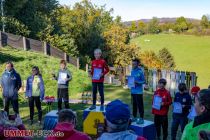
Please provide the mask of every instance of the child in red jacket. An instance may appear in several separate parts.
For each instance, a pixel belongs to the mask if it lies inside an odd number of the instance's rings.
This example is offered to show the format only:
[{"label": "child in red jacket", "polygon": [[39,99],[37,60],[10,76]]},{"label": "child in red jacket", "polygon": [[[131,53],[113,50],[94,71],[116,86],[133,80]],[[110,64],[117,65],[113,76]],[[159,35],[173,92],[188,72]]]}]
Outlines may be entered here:
[{"label": "child in red jacket", "polygon": [[105,60],[101,58],[102,52],[100,49],[96,49],[94,52],[95,60],[92,61],[91,71],[92,79],[92,84],[93,100],[93,105],[88,109],[92,110],[96,108],[96,100],[97,90],[98,88],[99,92],[101,99],[101,105],[100,110],[103,111],[104,109],[104,76],[109,72],[109,68]]},{"label": "child in red jacket", "polygon": [[169,107],[172,103],[172,99],[170,94],[168,90],[165,89],[166,83],[167,83],[165,79],[160,79],[158,82],[158,89],[154,92],[153,99],[152,113],[154,114],[154,121],[156,129],[156,131],[158,139],[160,139],[161,132],[161,128],[162,126],[163,134],[163,140],[166,140],[168,135],[168,118],[167,114],[168,114]]}]

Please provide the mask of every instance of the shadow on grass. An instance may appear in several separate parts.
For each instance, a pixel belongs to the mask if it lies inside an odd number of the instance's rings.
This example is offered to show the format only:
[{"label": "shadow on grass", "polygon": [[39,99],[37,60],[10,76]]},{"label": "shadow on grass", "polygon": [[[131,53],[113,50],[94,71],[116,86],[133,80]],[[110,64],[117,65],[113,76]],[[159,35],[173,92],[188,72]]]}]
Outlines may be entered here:
[{"label": "shadow on grass", "polygon": [[24,57],[19,57],[8,54],[7,54],[0,52],[0,64],[2,64],[8,61],[16,62],[21,61],[25,60],[24,59]]}]

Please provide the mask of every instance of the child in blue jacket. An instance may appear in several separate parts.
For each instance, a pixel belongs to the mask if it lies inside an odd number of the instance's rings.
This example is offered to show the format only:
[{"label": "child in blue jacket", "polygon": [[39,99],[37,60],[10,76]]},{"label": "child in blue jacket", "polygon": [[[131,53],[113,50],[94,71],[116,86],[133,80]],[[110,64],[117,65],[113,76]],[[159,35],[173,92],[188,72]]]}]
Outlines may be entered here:
[{"label": "child in blue jacket", "polygon": [[190,107],[191,109],[192,101],[191,96],[190,96],[185,83],[180,83],[178,86],[179,92],[176,93],[174,100],[173,118],[172,122],[171,135],[172,140],[176,140],[176,136],[179,125],[181,126],[181,131],[182,133],[184,129],[188,122],[188,118],[187,117],[189,113]]},{"label": "child in blue jacket", "polygon": [[138,123],[143,123],[144,113],[143,95],[143,85],[145,82],[144,74],[142,69],[139,67],[140,61],[139,59],[134,59],[132,62],[132,66],[131,77],[134,77],[134,82],[135,86],[133,87],[131,87],[131,93],[133,104],[133,117],[134,117],[133,121],[136,121],[137,115],[137,109],[138,109],[140,116],[140,122]]}]

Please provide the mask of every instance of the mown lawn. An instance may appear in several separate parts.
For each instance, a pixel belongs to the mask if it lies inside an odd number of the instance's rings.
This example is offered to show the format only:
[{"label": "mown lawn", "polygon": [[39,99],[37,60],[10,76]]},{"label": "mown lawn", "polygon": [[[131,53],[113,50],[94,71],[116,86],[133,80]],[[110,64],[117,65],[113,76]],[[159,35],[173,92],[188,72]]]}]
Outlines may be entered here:
[{"label": "mown lawn", "polygon": [[202,87],[203,88],[207,88],[210,83],[210,70],[209,72],[210,66],[210,36],[198,36],[188,35],[166,34],[159,34],[157,35],[144,35],[134,39],[133,38],[131,42],[132,42],[138,45],[142,51],[148,50],[152,50],[156,52],[156,53],[161,49],[165,47],[166,48],[171,52],[174,57],[176,65],[176,70],[189,71],[196,72],[198,76],[198,85]]}]

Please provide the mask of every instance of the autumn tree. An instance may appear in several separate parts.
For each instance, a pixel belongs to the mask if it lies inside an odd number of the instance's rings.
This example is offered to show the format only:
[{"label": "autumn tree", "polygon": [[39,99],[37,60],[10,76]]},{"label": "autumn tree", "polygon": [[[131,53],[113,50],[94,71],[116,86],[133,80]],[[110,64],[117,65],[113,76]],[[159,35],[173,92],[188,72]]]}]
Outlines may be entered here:
[{"label": "autumn tree", "polygon": [[160,60],[159,61],[159,57],[154,53],[156,52],[149,50],[151,51],[146,51],[142,52],[140,57],[141,59],[141,61],[146,67],[151,69],[152,68],[160,69],[162,68],[162,64]]},{"label": "autumn tree", "polygon": [[132,59],[136,57],[139,57],[140,51],[140,50],[137,46],[133,44],[129,44],[128,39],[129,34],[129,30],[122,26],[121,25],[113,24],[104,32],[104,35],[103,35],[106,41],[105,55],[104,53],[104,55],[108,58],[109,62],[115,65],[116,66],[124,66],[129,65]]},{"label": "autumn tree", "polygon": [[165,69],[173,70],[174,69],[176,65],[175,64],[174,58],[167,48],[162,48],[164,49],[159,50],[158,57],[160,61],[162,64],[162,68]]}]

